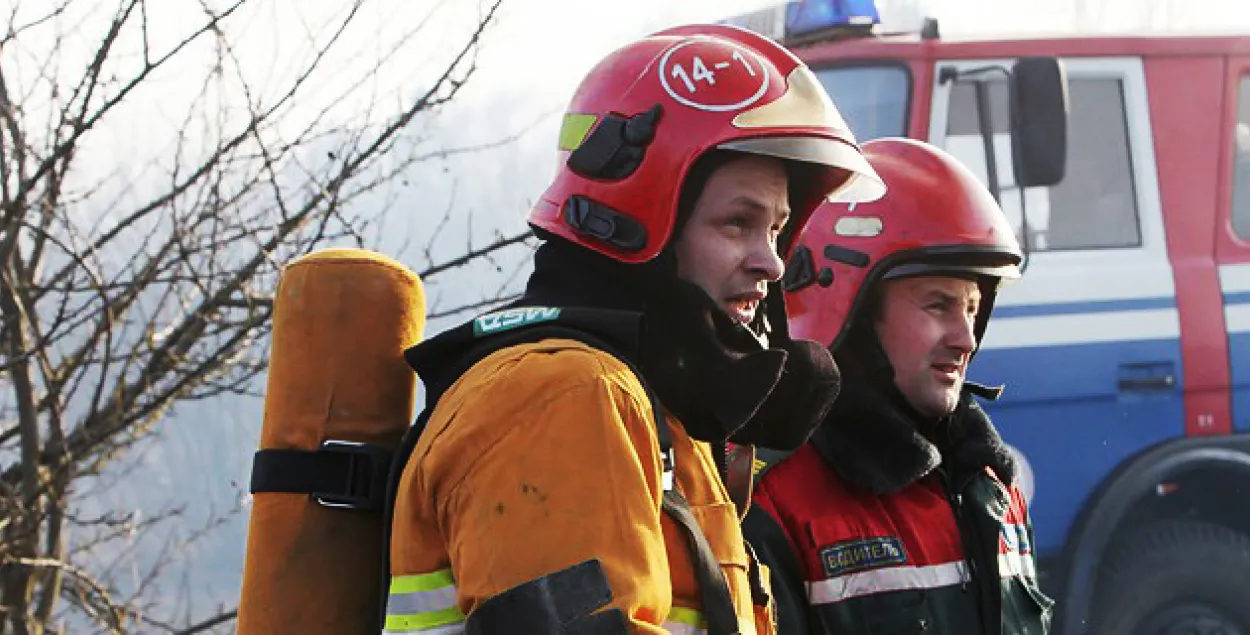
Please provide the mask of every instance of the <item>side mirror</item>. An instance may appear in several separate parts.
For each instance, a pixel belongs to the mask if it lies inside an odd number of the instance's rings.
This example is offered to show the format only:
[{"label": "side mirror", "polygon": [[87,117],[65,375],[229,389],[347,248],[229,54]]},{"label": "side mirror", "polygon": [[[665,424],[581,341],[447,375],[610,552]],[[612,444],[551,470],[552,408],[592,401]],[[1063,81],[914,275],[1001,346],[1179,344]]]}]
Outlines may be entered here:
[{"label": "side mirror", "polygon": [[1017,187],[1052,186],[1062,181],[1066,168],[1068,97],[1066,76],[1060,61],[1054,57],[1025,57],[1016,62],[1010,76],[1010,113],[1014,179]]}]

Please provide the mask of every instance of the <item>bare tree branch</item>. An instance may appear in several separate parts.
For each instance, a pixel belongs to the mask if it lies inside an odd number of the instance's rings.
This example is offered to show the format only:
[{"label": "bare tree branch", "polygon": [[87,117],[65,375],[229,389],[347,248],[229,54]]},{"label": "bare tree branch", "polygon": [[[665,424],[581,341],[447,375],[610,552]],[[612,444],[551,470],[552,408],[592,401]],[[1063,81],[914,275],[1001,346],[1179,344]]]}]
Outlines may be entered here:
[{"label": "bare tree branch", "polygon": [[232,621],[237,618],[237,609],[233,609],[222,613],[218,615],[200,622],[189,627],[178,630],[169,629],[175,635],[193,635],[197,633],[201,633],[215,627]]},{"label": "bare tree branch", "polygon": [[[7,32],[0,32],[0,606],[0,635],[84,630],[122,633],[151,626],[173,633],[201,633],[235,619],[230,609],[209,617],[188,605],[180,618],[157,598],[172,566],[188,544],[218,527],[213,521],[184,540],[180,534],[157,540],[165,521],[183,521],[180,508],[145,517],[133,510],[85,511],[84,503],[102,478],[123,478],[116,466],[159,431],[172,407],[232,395],[255,397],[267,364],[274,288],[290,259],[330,245],[370,246],[381,214],[397,200],[389,185],[407,179],[415,165],[512,143],[525,129],[494,142],[433,150],[416,142],[475,75],[478,45],[501,3],[489,0],[462,40],[422,68],[421,90],[388,95],[380,88],[383,69],[405,57],[433,16],[421,16],[379,50],[364,71],[324,91],[334,60],[344,56],[369,0],[352,0],[326,20],[300,19],[307,50],[283,75],[257,82],[239,29],[256,0],[190,0],[182,32],[159,23],[169,2],[50,0],[32,11],[11,3]],[[128,124],[125,113],[165,87],[156,80],[185,74],[186,104],[173,107],[165,155],[116,162],[139,169],[98,169],[102,138]],[[487,244],[435,261],[428,250],[423,276],[427,281],[482,261],[493,265],[504,250],[527,246],[531,233],[496,235]],[[361,95],[368,99],[346,115],[340,102]],[[433,234],[438,240],[452,215],[450,206]],[[472,309],[469,305],[432,313],[431,318]],[[507,301],[507,280],[491,302]],[[140,552],[155,561],[138,566]]]},{"label": "bare tree branch", "polygon": [[509,246],[523,243],[534,236],[533,231],[527,231],[511,236],[500,238],[483,247],[469,250],[462,255],[447,261],[430,266],[418,273],[424,280],[458,267],[463,266],[477,259]]},{"label": "bare tree branch", "polygon": [[518,299],[524,295],[523,293],[512,293],[514,294],[501,295],[497,297],[472,303],[463,304],[447,310],[438,310],[429,312],[426,316],[428,320],[432,320],[451,316],[485,308],[492,308],[511,301]]},{"label": "bare tree branch", "polygon": [[20,5],[14,5],[8,21],[9,29],[2,40],[0,38],[0,47],[2,47],[28,30],[42,25],[47,22],[61,16],[72,0],[65,0],[56,6],[48,13],[19,26],[15,22],[17,11]]}]

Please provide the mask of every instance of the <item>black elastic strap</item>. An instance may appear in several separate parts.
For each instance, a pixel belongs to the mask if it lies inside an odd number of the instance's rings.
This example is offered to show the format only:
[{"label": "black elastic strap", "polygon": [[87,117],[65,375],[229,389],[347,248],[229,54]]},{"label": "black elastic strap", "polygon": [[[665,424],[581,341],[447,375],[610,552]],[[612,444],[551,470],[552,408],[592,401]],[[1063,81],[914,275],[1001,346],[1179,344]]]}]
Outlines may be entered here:
[{"label": "black elastic strap", "polygon": [[744,540],[744,545],[748,555],[749,563],[748,577],[754,605],[759,606],[767,607],[771,600],[771,596],[770,592],[764,585],[760,562],[756,553],[752,545]]},{"label": "black elastic strap", "polygon": [[662,470],[662,484],[665,491],[673,489],[675,481],[675,459],[671,437],[665,410],[657,397],[643,379],[641,373],[628,360],[622,359],[625,364],[630,367],[642,385],[650,403],[656,426],[657,443],[661,452]]},{"label": "black elastic strap", "polygon": [[371,511],[383,510],[386,497],[386,483],[391,461],[391,453],[384,448],[367,444],[330,440],[314,451],[288,449],[263,449],[255,453],[249,491],[253,493],[294,493],[307,494],[324,506]]},{"label": "black elastic strap", "polygon": [[733,600],[719,563],[715,557],[707,540],[693,515],[685,498],[676,490],[664,491],[661,507],[682,527],[692,556],[695,575],[699,588],[703,614],[708,626],[707,635],[739,635],[738,620]]},{"label": "black elastic strap", "polygon": [[510,635],[520,633],[551,635],[628,635],[628,622],[623,612],[617,608],[595,612],[611,603],[612,593],[605,573],[599,560],[589,560],[513,587],[482,602],[470,613],[465,625],[465,635]]}]

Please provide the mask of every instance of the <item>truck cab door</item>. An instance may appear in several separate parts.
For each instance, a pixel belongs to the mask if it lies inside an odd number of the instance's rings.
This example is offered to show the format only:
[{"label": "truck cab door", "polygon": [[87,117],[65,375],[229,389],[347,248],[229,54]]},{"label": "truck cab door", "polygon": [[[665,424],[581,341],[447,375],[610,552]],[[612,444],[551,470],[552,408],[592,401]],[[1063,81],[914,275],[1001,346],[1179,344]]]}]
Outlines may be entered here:
[{"label": "truck cab door", "polygon": [[1224,314],[1228,337],[1233,428],[1242,431],[1250,430],[1250,55],[1232,59],[1227,83],[1229,107],[1226,111],[1233,113],[1229,137],[1229,197],[1227,220],[1219,229],[1218,252],[1220,285],[1224,303]]},{"label": "truck cab door", "polygon": [[[1081,505],[1114,465],[1156,442],[1182,434],[1184,424],[1178,315],[1173,272],[1167,256],[1143,67],[1138,58],[1064,58],[1069,90],[1068,159],[1063,181],[1053,187],[1017,188],[1013,182],[1007,103],[1008,84],[1002,72],[963,74],[970,69],[998,65],[1010,70],[1012,59],[940,60],[935,71],[929,140],[949,151],[985,180],[987,166],[974,82],[989,82],[990,119],[1002,205],[1029,254],[1023,279],[1003,287],[982,346],[970,369],[970,380],[1007,386],[1001,401],[986,405],[1003,436],[1035,480],[1032,510],[1040,556],[1057,553]],[[959,79],[941,71],[948,65],[962,71]]]}]

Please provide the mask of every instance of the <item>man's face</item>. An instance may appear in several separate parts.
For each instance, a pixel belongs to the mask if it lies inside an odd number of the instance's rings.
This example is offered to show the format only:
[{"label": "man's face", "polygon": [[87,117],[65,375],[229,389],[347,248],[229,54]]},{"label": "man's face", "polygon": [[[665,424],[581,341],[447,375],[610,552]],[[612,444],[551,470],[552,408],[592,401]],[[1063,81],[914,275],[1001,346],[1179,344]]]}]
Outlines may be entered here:
[{"label": "man's face", "polygon": [[881,309],[875,325],[878,338],[894,370],[895,383],[903,395],[915,409],[925,416],[938,417],[951,413],[957,406],[969,359],[975,348],[974,322],[980,305],[981,293],[974,281],[944,277],[916,277],[887,281],[884,286]]},{"label": "man's face", "polygon": [[752,321],[767,292],[767,283],[781,279],[785,266],[777,251],[777,239],[789,216],[787,177],[781,160],[766,157],[744,156],[733,158],[719,167],[709,176],[675,247],[679,277],[700,286],[735,321],[746,324]]}]

